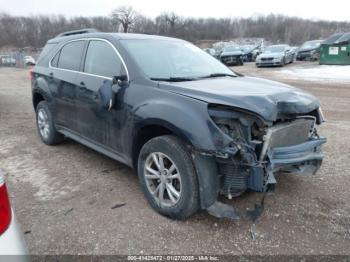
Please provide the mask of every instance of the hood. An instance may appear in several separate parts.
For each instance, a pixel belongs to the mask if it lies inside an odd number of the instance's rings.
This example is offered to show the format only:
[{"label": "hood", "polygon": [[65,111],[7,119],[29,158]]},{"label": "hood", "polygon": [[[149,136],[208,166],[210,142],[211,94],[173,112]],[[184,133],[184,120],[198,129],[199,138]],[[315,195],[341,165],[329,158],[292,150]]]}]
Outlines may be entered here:
[{"label": "hood", "polygon": [[278,53],[263,53],[259,55],[259,58],[266,58],[271,57],[276,58],[284,56],[284,53],[282,52]]},{"label": "hood", "polygon": [[305,114],[311,112],[319,107],[319,102],[314,96],[296,88],[278,82],[252,77],[221,77],[194,81],[169,83],[167,82],[160,82],[160,88],[176,93],[204,101],[208,103],[224,105],[239,108],[253,112],[259,115],[267,121],[276,121],[281,115],[288,114]]},{"label": "hood", "polygon": [[223,52],[222,51],[221,56],[228,56],[239,55],[243,55],[243,52],[241,51],[232,51],[230,52]]}]

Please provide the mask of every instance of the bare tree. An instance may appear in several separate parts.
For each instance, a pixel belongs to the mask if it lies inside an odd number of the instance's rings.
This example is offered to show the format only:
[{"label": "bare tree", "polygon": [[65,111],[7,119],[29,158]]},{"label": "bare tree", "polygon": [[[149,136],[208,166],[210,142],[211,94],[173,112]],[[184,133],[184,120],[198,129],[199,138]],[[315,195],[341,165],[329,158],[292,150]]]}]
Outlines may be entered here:
[{"label": "bare tree", "polygon": [[159,33],[172,36],[176,36],[178,31],[184,27],[184,22],[182,18],[173,12],[169,12],[171,13],[163,13],[159,15],[156,19],[156,25],[157,23]]},{"label": "bare tree", "polygon": [[350,22],[315,21],[293,17],[278,15],[257,16],[250,18],[189,18],[181,17],[173,13],[163,13],[154,19],[137,14],[131,7],[121,7],[113,12],[114,16],[110,17],[82,17],[48,16],[43,15],[26,17],[20,16],[14,16],[0,12],[0,47],[14,47],[18,48],[29,47],[41,47],[45,44],[47,40],[62,32],[72,30],[84,28],[95,28],[101,31],[115,31],[115,26],[122,25],[125,32],[130,31],[140,33],[164,35],[177,37],[194,42],[201,40],[227,40],[238,37],[257,37],[262,38],[274,43],[280,43],[284,42],[294,45],[298,45],[308,40],[317,39],[323,39],[336,32],[350,32]]},{"label": "bare tree", "polygon": [[135,23],[138,16],[138,13],[130,6],[121,6],[117,8],[112,12],[112,22],[116,25],[121,24],[123,28],[123,32],[126,33],[129,31],[129,30],[134,24]]}]

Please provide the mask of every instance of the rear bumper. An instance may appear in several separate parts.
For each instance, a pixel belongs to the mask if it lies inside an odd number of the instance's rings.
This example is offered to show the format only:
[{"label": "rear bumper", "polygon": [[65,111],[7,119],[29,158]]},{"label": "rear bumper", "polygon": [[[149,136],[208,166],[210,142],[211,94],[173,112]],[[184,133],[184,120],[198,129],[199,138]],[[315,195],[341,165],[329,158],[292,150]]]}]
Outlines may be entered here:
[{"label": "rear bumper", "polygon": [[[28,253],[26,245],[23,236],[19,226],[13,213],[12,214],[12,218],[11,223],[6,231],[1,235],[0,236],[0,256],[9,255],[27,255]],[[20,261],[27,261],[26,257],[22,257]]]}]

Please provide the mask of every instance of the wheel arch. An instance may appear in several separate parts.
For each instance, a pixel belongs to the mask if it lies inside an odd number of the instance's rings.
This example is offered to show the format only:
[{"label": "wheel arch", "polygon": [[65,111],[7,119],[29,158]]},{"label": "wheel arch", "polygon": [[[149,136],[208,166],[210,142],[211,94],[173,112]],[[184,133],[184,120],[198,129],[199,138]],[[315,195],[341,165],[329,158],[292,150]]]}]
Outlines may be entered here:
[{"label": "wheel arch", "polygon": [[34,93],[33,91],[33,95],[32,100],[34,109],[36,112],[36,109],[39,103],[42,101],[46,100],[44,95],[40,92],[39,91],[35,91]]},{"label": "wheel arch", "polygon": [[35,111],[37,107],[37,106],[40,102],[45,100],[49,102],[51,93],[50,91],[47,83],[46,80],[41,77],[39,77],[39,78],[35,80],[33,87],[32,96],[32,101],[34,109]]},{"label": "wheel arch", "polygon": [[132,164],[133,168],[137,171],[137,162],[140,151],[143,145],[153,138],[163,135],[173,135],[183,140],[187,145],[192,145],[190,140],[181,130],[171,123],[167,121],[160,119],[150,119],[145,121],[142,125],[138,126],[134,132],[133,136],[132,149]]}]

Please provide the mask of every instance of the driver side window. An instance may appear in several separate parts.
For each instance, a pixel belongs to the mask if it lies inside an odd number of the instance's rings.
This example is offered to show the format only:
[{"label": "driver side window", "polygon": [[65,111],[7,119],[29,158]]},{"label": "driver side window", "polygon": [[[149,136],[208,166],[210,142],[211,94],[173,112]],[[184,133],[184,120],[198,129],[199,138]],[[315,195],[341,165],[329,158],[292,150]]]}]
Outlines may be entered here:
[{"label": "driver side window", "polygon": [[109,43],[99,40],[91,40],[89,43],[86,56],[84,67],[84,72],[91,74],[96,75],[107,77],[119,76],[123,65],[121,60],[114,49]]}]

